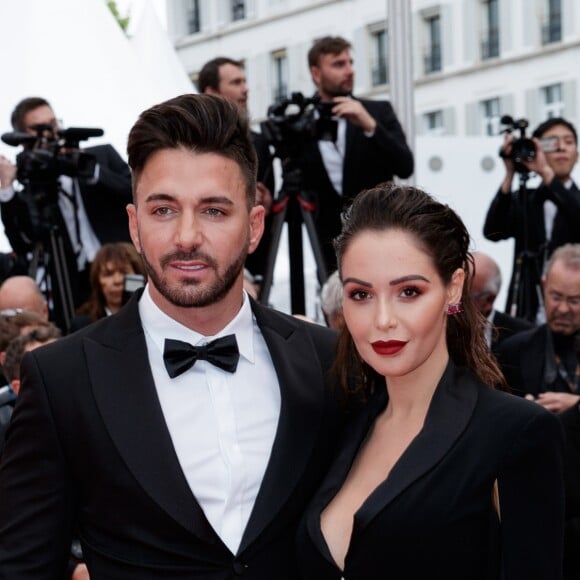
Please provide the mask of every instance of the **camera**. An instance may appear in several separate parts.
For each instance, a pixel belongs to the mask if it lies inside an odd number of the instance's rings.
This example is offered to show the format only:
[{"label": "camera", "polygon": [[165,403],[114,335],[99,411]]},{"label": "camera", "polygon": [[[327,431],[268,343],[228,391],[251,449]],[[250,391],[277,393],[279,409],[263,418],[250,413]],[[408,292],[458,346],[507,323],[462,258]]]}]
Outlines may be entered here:
[{"label": "camera", "polygon": [[321,102],[318,94],[308,99],[302,93],[294,92],[290,98],[285,98],[273,104],[268,108],[267,119],[261,123],[261,131],[268,143],[274,147],[275,153],[280,159],[292,158],[300,154],[301,150],[306,143],[321,140],[336,141],[338,128],[338,122],[331,112],[335,104],[331,102]]},{"label": "camera", "polygon": [[532,161],[536,156],[536,146],[532,139],[526,136],[526,130],[529,124],[527,119],[522,118],[515,121],[510,115],[503,115],[500,121],[502,125],[506,125],[506,128],[501,132],[506,133],[510,133],[513,131],[519,131],[520,136],[511,143],[511,151],[508,156],[502,148],[500,151],[500,157],[508,158],[513,161],[517,171],[522,172],[528,172],[528,169],[521,163]]},{"label": "camera", "polygon": [[44,183],[55,181],[61,175],[79,178],[90,178],[94,175],[96,160],[94,156],[78,149],[81,140],[103,135],[103,130],[95,128],[69,128],[65,130],[55,130],[51,125],[39,124],[33,127],[37,135],[18,132],[6,133],[2,135],[2,140],[9,145],[14,146],[23,145],[23,151],[16,157],[17,179],[24,184],[29,182]]},{"label": "camera", "polygon": [[103,135],[103,129],[73,127],[63,130],[55,129],[51,124],[37,124],[32,127],[35,133],[15,132],[2,134],[2,141],[11,146],[22,146],[23,150],[16,156],[17,180],[25,187],[16,195],[25,208],[27,219],[21,224],[21,235],[28,240],[35,241],[42,239],[54,226],[58,205],[59,185],[59,176],[64,175],[74,178],[89,179],[95,175],[96,159],[92,154],[78,150],[80,141],[90,138]]},{"label": "camera", "polygon": [[144,276],[139,274],[126,274],[124,277],[122,297],[122,305],[126,304],[132,295],[139,289],[144,286],[146,281]]}]

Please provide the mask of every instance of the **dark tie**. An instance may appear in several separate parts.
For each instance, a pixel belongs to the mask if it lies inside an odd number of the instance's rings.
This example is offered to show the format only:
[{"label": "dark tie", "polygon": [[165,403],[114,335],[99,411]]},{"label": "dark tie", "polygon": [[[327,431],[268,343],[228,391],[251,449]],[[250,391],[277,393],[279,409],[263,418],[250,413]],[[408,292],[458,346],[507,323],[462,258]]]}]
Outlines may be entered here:
[{"label": "dark tie", "polygon": [[239,358],[239,352],[235,335],[232,334],[212,341],[205,345],[199,346],[194,346],[184,341],[169,339],[165,339],[164,352],[163,356],[165,365],[168,373],[171,378],[175,378],[193,366],[197,360],[206,360],[212,364],[228,372],[232,373],[236,370]]}]

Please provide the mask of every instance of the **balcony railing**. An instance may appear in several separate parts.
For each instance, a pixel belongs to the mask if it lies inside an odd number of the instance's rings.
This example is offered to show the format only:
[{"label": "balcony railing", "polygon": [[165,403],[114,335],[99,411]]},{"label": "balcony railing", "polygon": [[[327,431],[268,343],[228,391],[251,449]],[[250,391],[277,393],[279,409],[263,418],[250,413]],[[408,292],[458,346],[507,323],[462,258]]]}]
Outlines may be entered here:
[{"label": "balcony railing", "polygon": [[424,70],[425,74],[429,74],[435,72],[441,71],[442,69],[441,46],[438,44],[432,44],[430,47],[430,51],[424,55]]},{"label": "balcony railing", "polygon": [[373,64],[371,69],[372,77],[372,85],[375,86],[386,84],[389,82],[389,76],[388,63],[387,59],[383,58],[378,58]]},{"label": "balcony railing", "polygon": [[199,9],[196,7],[188,12],[187,17],[188,29],[188,33],[192,34],[201,31],[201,24],[200,20]]},{"label": "balcony railing", "polygon": [[481,44],[481,59],[487,59],[494,58],[499,56],[499,30],[496,28],[494,28],[489,30],[486,36],[482,39]]},{"label": "balcony railing", "polygon": [[558,42],[562,41],[562,28],[561,13],[552,13],[547,20],[542,26],[542,41],[543,45]]}]

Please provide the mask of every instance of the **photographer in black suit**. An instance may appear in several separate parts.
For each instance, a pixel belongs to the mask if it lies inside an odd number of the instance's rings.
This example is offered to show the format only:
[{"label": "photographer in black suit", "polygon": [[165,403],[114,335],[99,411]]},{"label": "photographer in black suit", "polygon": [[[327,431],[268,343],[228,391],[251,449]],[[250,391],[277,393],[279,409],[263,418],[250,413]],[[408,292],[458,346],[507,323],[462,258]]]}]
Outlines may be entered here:
[{"label": "photographer in black suit", "polygon": [[[258,159],[256,203],[263,205],[266,211],[264,234],[255,252],[247,256],[246,267],[259,283],[266,271],[268,254],[271,242],[272,217],[270,210],[272,204],[275,185],[272,157],[268,143],[262,134],[252,130],[251,135]],[[221,96],[237,104],[244,113],[248,114],[247,104],[249,91],[243,63],[227,57],[217,57],[205,63],[199,74],[197,85],[200,93],[211,94]]]},{"label": "photographer in black suit", "polygon": [[300,164],[302,169],[305,191],[313,193],[316,206],[314,218],[328,273],[336,269],[336,260],[331,242],[341,230],[340,214],[344,205],[362,190],[393,179],[394,175],[405,178],[413,173],[413,156],[406,142],[405,135],[390,103],[386,101],[374,101],[352,97],[354,73],[350,42],[340,37],[325,37],[315,42],[308,54],[308,62],[312,79],[322,103],[335,103],[331,113],[338,119],[337,141],[318,141],[305,145]]},{"label": "photographer in black suit", "polygon": [[[88,274],[93,257],[103,243],[130,240],[126,219],[125,207],[131,200],[131,178],[128,166],[111,145],[101,145],[82,149],[82,152],[93,156],[95,163],[94,173],[90,178],[62,175],[57,176],[58,197],[55,215],[63,241],[64,251],[75,307],[87,298],[89,289]],[[25,268],[37,241],[34,227],[31,223],[31,203],[37,203],[26,196],[26,186],[14,185],[17,175],[17,167],[4,158],[0,162],[0,186],[1,216],[9,242]],[[17,132],[45,138],[48,145],[56,142],[61,127],[51,106],[45,99],[38,97],[29,97],[18,103],[11,116],[12,128]],[[75,153],[68,149],[66,153]]]},{"label": "photographer in black suit", "polygon": [[527,282],[535,287],[528,288],[531,304],[526,316],[532,322],[544,322],[544,312],[541,306],[541,288],[540,283],[545,263],[555,249],[563,244],[580,242],[580,192],[570,176],[578,158],[577,132],[571,123],[560,117],[554,117],[540,124],[533,133],[533,143],[535,147],[535,157],[529,161],[522,161],[523,169],[536,173],[543,181],[538,189],[527,189],[524,201],[518,192],[512,191],[512,183],[517,169],[511,156],[514,134],[506,134],[502,150],[506,173],[499,190],[491,202],[484,225],[484,236],[492,241],[514,238],[515,243],[513,272],[508,295],[506,311],[511,314],[510,307],[514,302],[514,274],[517,270],[517,260],[525,250],[530,254],[531,275]]}]

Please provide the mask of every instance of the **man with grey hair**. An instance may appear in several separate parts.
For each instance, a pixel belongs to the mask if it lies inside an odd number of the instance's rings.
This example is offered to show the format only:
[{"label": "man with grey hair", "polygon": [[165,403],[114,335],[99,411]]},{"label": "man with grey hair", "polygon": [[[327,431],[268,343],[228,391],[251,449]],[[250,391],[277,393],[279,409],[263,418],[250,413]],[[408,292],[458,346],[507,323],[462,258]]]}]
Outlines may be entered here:
[{"label": "man with grey hair", "polygon": [[474,270],[471,285],[471,294],[477,308],[486,318],[488,322],[485,333],[487,344],[496,355],[498,346],[506,339],[518,332],[530,329],[534,326],[527,321],[513,317],[494,308],[494,303],[502,285],[502,276],[498,263],[490,256],[482,252],[474,252],[473,256],[474,260]]},{"label": "man with grey hair", "polygon": [[499,358],[508,383],[515,393],[536,401],[547,409],[559,413],[580,402],[579,344],[580,316],[580,244],[567,244],[555,250],[547,265],[545,276],[542,281],[547,323],[536,328],[520,333],[505,341],[499,349]]}]

